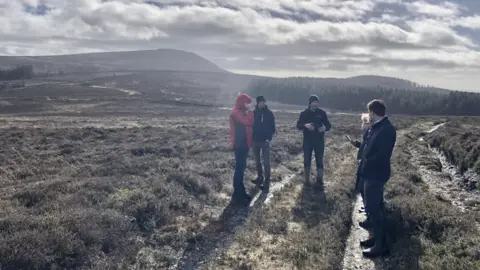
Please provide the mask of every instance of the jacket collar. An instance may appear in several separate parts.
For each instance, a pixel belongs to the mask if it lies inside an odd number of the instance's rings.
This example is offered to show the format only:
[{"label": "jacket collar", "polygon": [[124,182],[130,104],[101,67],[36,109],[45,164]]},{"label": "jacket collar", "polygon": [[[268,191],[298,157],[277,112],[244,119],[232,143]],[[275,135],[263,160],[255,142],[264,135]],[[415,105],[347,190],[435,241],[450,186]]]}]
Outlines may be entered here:
[{"label": "jacket collar", "polygon": [[388,116],[384,116],[384,117],[373,124],[372,127],[375,127],[380,126],[387,122],[388,120],[389,122],[389,120]]}]

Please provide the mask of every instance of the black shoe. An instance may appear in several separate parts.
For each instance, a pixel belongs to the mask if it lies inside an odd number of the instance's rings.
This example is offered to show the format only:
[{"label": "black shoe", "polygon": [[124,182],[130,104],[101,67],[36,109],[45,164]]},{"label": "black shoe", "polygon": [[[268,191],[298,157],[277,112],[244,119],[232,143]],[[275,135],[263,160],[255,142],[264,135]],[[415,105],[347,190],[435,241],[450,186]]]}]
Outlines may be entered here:
[{"label": "black shoe", "polygon": [[367,230],[371,228],[371,226],[370,221],[369,223],[367,219],[366,221],[363,221],[359,222],[359,226],[362,228]]},{"label": "black shoe", "polygon": [[375,244],[375,239],[373,238],[369,238],[369,239],[361,241],[360,242],[360,246],[364,248],[370,248],[374,246]]},{"label": "black shoe", "polygon": [[374,258],[381,257],[385,256],[389,254],[389,250],[388,247],[384,246],[380,247],[376,247],[379,245],[375,245],[371,248],[363,251],[363,256],[367,258]]},{"label": "black shoe", "polygon": [[261,186],[264,180],[263,177],[260,176],[258,177],[250,182],[252,182],[252,183],[259,187],[260,186]]}]

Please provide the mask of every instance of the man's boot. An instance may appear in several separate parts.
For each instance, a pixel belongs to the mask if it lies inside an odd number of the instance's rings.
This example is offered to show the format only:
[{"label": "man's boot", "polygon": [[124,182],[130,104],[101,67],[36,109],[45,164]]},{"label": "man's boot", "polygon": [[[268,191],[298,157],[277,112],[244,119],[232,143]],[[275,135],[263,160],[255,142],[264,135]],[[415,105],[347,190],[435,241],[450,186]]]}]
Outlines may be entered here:
[{"label": "man's boot", "polygon": [[372,228],[370,220],[368,218],[364,221],[360,221],[359,224],[360,227],[366,230],[368,230]]},{"label": "man's boot", "polygon": [[368,258],[374,258],[387,255],[389,253],[389,249],[386,242],[386,237],[385,230],[382,228],[377,228],[375,231],[374,238],[375,238],[373,247],[369,249],[363,251],[363,255]]},{"label": "man's boot", "polygon": [[316,183],[315,188],[322,191],[324,190],[323,173],[324,172],[323,168],[317,168]]},{"label": "man's boot", "polygon": [[264,179],[262,175],[259,175],[256,179],[252,180],[252,183],[256,185],[258,187],[260,187],[264,181]]},{"label": "man's boot", "polygon": [[360,241],[360,246],[363,248],[370,248],[374,246],[375,242],[375,238],[372,237],[366,240]]},{"label": "man's boot", "polygon": [[309,167],[305,167],[304,170],[304,175],[305,185],[309,185],[310,183],[310,181],[311,171]]},{"label": "man's boot", "polygon": [[264,193],[268,193],[269,192],[270,184],[270,179],[269,178],[265,179],[265,180],[262,186],[261,187],[261,188]]}]

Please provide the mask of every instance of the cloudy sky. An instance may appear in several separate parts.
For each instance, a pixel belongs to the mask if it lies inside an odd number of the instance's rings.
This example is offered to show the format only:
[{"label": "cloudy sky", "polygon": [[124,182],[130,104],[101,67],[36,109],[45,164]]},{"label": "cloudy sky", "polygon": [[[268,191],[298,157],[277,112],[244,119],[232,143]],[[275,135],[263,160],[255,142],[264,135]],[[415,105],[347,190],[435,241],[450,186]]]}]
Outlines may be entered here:
[{"label": "cloudy sky", "polygon": [[480,91],[480,0],[239,0],[0,0],[0,55],[41,55],[88,52],[167,48],[182,49],[198,53],[224,68],[237,72],[278,76],[295,76],[342,77],[366,74],[384,75],[410,79],[423,84],[454,89]]}]

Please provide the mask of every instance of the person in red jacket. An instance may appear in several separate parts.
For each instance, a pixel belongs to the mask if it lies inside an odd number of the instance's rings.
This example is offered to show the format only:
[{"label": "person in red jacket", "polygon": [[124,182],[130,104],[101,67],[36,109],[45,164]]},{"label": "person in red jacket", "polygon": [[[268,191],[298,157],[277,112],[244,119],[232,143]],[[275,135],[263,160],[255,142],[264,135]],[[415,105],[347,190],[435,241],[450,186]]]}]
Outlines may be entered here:
[{"label": "person in red jacket", "polygon": [[252,98],[245,94],[241,94],[236,98],[236,103],[230,115],[230,134],[231,144],[235,153],[235,170],[233,182],[234,191],[232,197],[232,201],[244,206],[248,206],[252,198],[246,192],[244,184],[244,174],[247,164],[247,159],[249,150],[252,146],[252,139],[254,116],[253,112],[254,108]]}]

